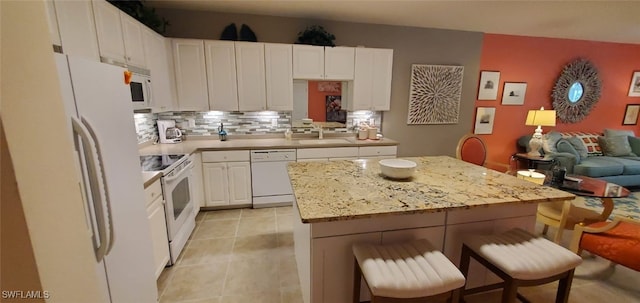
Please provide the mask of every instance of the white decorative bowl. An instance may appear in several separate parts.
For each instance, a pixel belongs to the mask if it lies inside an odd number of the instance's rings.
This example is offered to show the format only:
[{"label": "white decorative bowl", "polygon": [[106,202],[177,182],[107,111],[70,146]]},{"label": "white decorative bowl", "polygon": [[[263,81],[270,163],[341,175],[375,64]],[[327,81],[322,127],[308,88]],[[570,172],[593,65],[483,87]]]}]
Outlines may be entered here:
[{"label": "white decorative bowl", "polygon": [[313,119],[309,118],[305,118],[301,119],[302,123],[305,124],[311,124],[313,121]]},{"label": "white decorative bowl", "polygon": [[395,179],[403,179],[410,178],[413,174],[417,166],[415,162],[407,160],[401,159],[384,159],[379,161],[381,172],[384,176]]}]

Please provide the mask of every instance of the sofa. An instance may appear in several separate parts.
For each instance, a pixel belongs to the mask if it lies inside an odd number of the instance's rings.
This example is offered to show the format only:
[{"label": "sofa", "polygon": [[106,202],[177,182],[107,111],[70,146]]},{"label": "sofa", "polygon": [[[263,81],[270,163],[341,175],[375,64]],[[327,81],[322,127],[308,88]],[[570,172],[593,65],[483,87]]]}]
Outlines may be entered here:
[{"label": "sofa", "polygon": [[[558,133],[553,131],[543,135],[543,146],[540,151],[544,155],[553,159],[561,166],[566,168],[567,173],[586,176],[600,179],[623,186],[640,186],[640,140],[633,131],[605,129],[603,134],[575,132]],[[529,152],[529,142],[531,135],[520,137],[517,142],[518,148],[521,152]]]}]

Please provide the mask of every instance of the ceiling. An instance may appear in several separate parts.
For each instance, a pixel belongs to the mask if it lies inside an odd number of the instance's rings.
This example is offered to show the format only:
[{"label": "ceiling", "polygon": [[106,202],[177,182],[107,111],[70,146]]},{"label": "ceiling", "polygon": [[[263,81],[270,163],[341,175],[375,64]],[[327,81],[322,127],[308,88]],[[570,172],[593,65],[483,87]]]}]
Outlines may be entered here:
[{"label": "ceiling", "polygon": [[567,0],[539,1],[513,0],[509,1],[464,1],[460,0],[438,1],[367,1],[305,0],[273,1],[267,0],[251,1],[241,0],[229,1],[207,0],[146,0],[153,7],[195,10],[304,18],[379,24],[474,31],[489,33],[601,41],[640,44],[640,1],[571,1]]}]

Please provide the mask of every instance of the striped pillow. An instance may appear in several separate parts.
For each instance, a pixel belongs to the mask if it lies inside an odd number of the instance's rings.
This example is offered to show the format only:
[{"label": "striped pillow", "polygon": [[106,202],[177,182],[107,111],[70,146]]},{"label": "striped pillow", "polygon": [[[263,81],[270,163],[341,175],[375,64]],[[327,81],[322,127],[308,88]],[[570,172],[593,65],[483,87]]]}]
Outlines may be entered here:
[{"label": "striped pillow", "polygon": [[573,132],[565,132],[561,134],[566,138],[573,136],[577,137],[582,143],[586,149],[588,156],[602,156],[603,152],[598,142],[598,137],[602,135],[597,133]]}]

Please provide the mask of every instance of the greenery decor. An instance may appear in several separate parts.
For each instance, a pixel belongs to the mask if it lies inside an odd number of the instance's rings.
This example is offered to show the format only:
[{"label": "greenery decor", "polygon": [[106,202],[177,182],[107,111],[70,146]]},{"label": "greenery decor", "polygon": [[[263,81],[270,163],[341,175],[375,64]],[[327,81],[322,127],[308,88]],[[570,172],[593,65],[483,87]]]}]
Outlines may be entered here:
[{"label": "greenery decor", "polygon": [[295,43],[298,44],[305,44],[321,46],[329,46],[334,47],[335,45],[334,41],[336,36],[326,31],[322,26],[314,25],[308,27],[303,31],[298,33],[298,37]]},{"label": "greenery decor", "polygon": [[140,0],[129,0],[125,1],[119,0],[106,0],[110,3],[137,20],[160,34],[164,34],[169,23],[166,19],[158,15],[153,7],[145,7],[144,2]]}]

